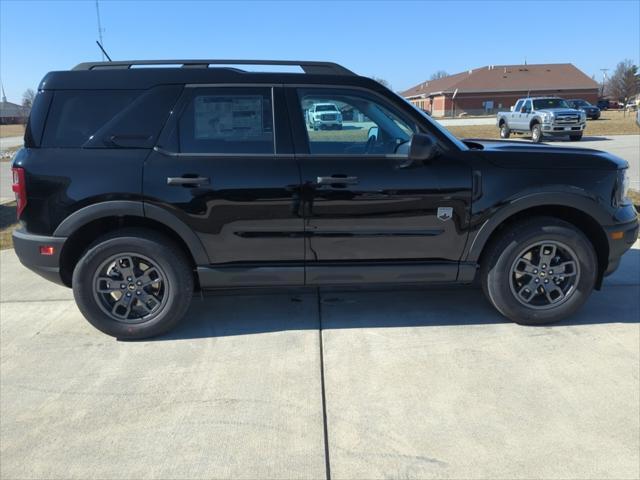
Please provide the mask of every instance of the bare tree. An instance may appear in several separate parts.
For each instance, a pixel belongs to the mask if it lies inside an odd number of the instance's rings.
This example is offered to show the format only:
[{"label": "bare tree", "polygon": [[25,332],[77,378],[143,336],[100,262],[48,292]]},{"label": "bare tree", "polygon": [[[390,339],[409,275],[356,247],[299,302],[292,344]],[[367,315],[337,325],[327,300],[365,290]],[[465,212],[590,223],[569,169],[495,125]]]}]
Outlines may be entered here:
[{"label": "bare tree", "polygon": [[28,88],[23,94],[22,102],[22,106],[26,108],[31,108],[33,104],[36,94],[34,90],[30,88]]},{"label": "bare tree", "polygon": [[449,76],[449,75],[446,71],[442,70],[440,70],[434,73],[430,76],[430,80],[435,80]]},{"label": "bare tree", "polygon": [[389,89],[392,89],[391,84],[386,80],[382,78],[374,76],[371,77],[371,78],[384,86]]},{"label": "bare tree", "polygon": [[618,64],[613,74],[610,78],[608,84],[607,93],[616,100],[621,101],[627,101],[629,98],[638,93],[638,79],[637,81],[638,66],[634,65],[631,60],[626,59]]}]

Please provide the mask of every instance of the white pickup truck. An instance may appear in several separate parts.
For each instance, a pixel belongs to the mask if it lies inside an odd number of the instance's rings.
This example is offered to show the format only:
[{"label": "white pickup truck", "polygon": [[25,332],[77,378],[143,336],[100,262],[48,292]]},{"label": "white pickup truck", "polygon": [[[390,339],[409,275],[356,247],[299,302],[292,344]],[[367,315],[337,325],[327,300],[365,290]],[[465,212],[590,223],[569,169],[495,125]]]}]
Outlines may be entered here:
[{"label": "white pickup truck", "polygon": [[569,136],[571,141],[578,141],[582,138],[586,123],[586,115],[584,111],[571,108],[564,99],[553,97],[532,97],[519,99],[509,112],[498,112],[497,117],[497,125],[500,130],[500,138],[509,138],[511,133],[520,134],[530,134],[533,142],[538,143],[545,137]]}]

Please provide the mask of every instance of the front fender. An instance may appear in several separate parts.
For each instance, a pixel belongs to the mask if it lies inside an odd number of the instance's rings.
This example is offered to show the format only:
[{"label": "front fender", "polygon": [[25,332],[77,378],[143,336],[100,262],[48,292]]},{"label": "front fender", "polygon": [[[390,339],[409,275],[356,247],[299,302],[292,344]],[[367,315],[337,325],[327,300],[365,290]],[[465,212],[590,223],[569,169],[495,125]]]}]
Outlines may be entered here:
[{"label": "front fender", "polygon": [[479,222],[475,235],[471,232],[466,254],[462,256],[463,261],[477,262],[487,242],[495,230],[512,216],[535,207],[568,207],[576,209],[589,216],[600,225],[611,223],[611,216],[603,206],[595,198],[582,193],[556,192],[529,192],[505,202],[485,213],[481,218],[486,218]]}]

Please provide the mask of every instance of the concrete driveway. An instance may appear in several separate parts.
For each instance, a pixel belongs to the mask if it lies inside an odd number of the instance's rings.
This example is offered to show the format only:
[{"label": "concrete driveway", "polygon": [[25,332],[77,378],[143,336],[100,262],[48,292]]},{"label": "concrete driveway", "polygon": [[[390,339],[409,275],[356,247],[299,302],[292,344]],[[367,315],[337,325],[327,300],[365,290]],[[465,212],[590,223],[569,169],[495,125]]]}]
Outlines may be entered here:
[{"label": "concrete driveway", "polygon": [[0,251],[0,477],[5,478],[185,478],[355,478],[638,478],[640,474],[640,241],[618,271],[572,320],[551,327],[523,327],[503,321],[475,288],[378,291],[293,291],[244,294],[232,292],[195,299],[185,322],[174,333],[153,341],[119,342],[94,330],[79,314],[69,290],[48,283],[20,266],[12,250]]}]

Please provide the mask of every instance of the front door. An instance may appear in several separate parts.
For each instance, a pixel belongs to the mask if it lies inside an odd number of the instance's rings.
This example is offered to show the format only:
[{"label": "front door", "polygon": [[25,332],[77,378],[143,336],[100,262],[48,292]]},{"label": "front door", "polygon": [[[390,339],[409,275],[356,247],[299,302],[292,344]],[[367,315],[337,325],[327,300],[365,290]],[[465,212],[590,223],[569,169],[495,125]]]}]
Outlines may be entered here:
[{"label": "front door", "polygon": [[[289,88],[287,94],[302,179],[301,196],[305,206],[306,262],[306,284],[454,281],[467,235],[464,225],[468,216],[471,198],[471,170],[452,150],[444,148],[438,157],[420,166],[406,164],[412,134],[421,130],[417,124],[399,112],[384,98],[366,90],[345,88]],[[304,122],[305,112],[319,104],[336,106],[339,118],[315,130]]]},{"label": "front door", "polygon": [[304,259],[303,220],[298,209],[299,170],[292,154],[290,130],[282,88],[269,86],[225,87],[187,86],[161,136],[158,145],[145,164],[144,175],[145,202],[168,211],[195,232],[207,253],[209,266],[200,266],[200,280],[209,286],[300,285],[304,283]]}]

